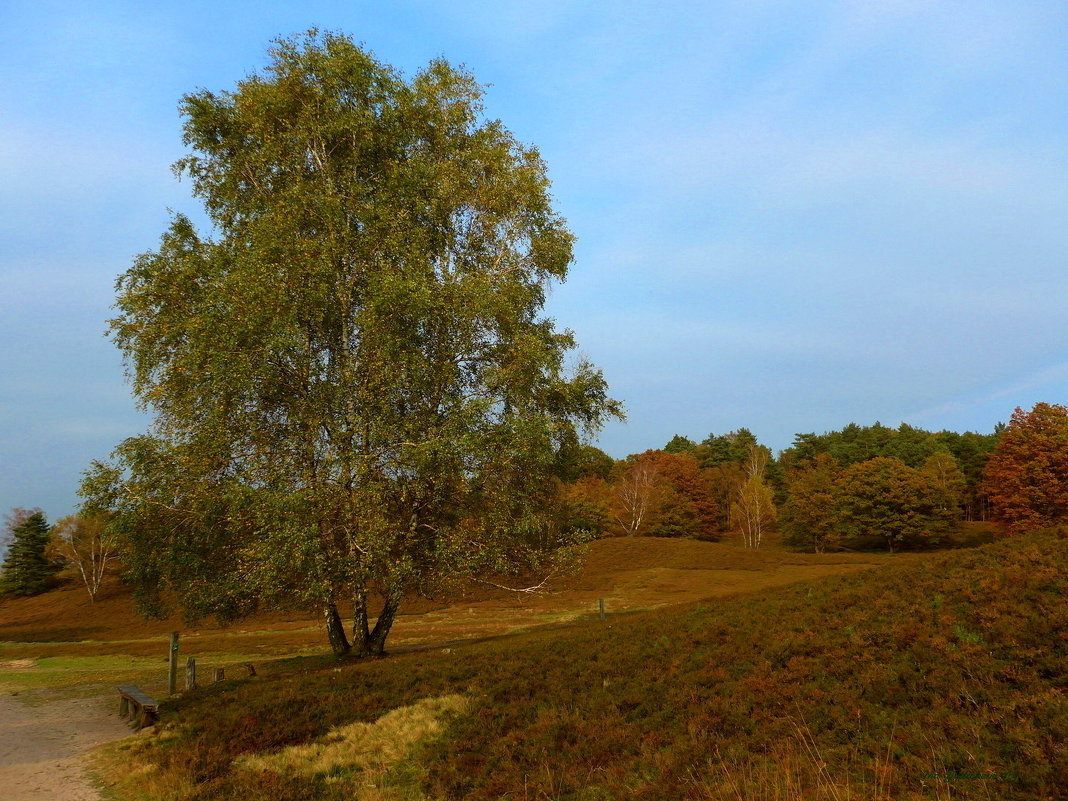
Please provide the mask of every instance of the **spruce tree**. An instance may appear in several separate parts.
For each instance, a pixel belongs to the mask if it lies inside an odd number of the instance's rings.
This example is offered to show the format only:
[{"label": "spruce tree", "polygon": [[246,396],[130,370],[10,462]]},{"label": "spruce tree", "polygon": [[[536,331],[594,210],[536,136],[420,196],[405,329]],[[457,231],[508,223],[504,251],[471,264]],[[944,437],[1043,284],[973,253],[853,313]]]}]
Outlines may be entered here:
[{"label": "spruce tree", "polygon": [[8,519],[8,532],[11,539],[0,577],[0,593],[19,595],[35,595],[49,589],[56,569],[44,554],[50,539],[51,529],[42,510],[36,509],[28,512],[15,509]]}]

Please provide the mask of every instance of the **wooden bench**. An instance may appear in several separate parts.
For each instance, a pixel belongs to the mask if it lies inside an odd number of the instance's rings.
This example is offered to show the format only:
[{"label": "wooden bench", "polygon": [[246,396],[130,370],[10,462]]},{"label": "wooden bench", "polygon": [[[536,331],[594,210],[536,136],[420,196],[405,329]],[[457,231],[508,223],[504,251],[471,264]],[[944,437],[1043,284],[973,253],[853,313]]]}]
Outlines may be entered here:
[{"label": "wooden bench", "polygon": [[117,688],[120,695],[120,706],[119,713],[122,718],[131,717],[131,722],[138,731],[145,726],[149,725],[155,721],[158,715],[158,709],[159,703],[136,686],[130,685],[124,685]]}]

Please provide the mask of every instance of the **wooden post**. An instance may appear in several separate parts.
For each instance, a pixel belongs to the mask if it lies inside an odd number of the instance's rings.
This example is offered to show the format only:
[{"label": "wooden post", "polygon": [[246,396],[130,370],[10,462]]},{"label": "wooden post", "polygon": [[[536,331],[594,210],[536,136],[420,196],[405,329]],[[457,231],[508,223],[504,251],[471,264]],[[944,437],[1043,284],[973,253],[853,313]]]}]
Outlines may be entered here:
[{"label": "wooden post", "polygon": [[216,683],[221,682],[225,680],[225,668],[215,668],[213,672],[213,681]]},{"label": "wooden post", "polygon": [[189,657],[187,660],[185,676],[185,682],[186,690],[191,690],[196,689],[197,685],[196,676],[196,661],[194,657]]},{"label": "wooden post", "polygon": [[168,683],[169,695],[174,695],[177,690],[177,664],[179,645],[179,632],[172,632],[170,640],[169,662]]},{"label": "wooden post", "polygon": [[605,602],[602,597],[599,601],[599,614],[600,620],[604,621],[606,616],[605,613]]}]

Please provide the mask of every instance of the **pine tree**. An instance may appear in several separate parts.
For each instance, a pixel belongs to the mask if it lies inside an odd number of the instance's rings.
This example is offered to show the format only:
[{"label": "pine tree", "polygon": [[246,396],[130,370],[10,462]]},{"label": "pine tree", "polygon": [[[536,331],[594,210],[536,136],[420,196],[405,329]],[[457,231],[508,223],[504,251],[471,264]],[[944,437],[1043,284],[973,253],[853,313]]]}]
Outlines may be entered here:
[{"label": "pine tree", "polygon": [[51,530],[42,511],[38,509],[30,510],[16,509],[8,516],[7,525],[10,542],[0,578],[0,593],[19,595],[34,595],[46,591],[50,586],[57,568],[45,557]]}]

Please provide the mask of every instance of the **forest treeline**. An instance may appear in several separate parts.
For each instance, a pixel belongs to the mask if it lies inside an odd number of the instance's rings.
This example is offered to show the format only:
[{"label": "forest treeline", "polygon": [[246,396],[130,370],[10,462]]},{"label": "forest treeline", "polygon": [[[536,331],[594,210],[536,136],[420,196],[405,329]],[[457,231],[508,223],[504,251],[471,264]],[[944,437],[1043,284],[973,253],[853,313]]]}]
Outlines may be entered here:
[{"label": "forest treeline", "polygon": [[866,427],[853,423],[833,432],[797,434],[792,445],[776,457],[746,428],[696,441],[677,434],[664,447],[616,460],[594,447],[576,448],[565,475],[563,515],[569,524],[589,530],[594,536],[679,536],[714,539],[737,531],[746,545],[757,548],[769,531],[777,531],[787,543],[822,551],[846,545],[895,549],[935,545],[959,529],[961,521],[999,521],[1008,531],[1063,521],[1068,513],[1068,475],[1063,475],[1063,450],[1068,441],[1068,418],[1064,407],[1040,403],[1030,412],[1017,410],[1008,426],[999,424],[992,433],[930,431],[904,424],[894,429],[877,423]]},{"label": "forest treeline", "polygon": [[[1068,406],[1039,403],[1030,412],[1017,408],[1008,425],[999,424],[992,433],[929,431],[904,424],[897,427],[848,425],[834,432],[797,434],[792,445],[776,456],[746,427],[697,442],[677,434],[665,446],[617,460],[592,445],[572,445],[558,453],[558,492],[545,495],[556,498],[554,530],[580,531],[592,538],[619,536],[685,537],[712,540],[736,534],[747,547],[759,547],[769,532],[776,532],[786,544],[821,552],[845,547],[896,549],[939,546],[959,532],[963,521],[990,521],[1010,535],[1068,522]],[[110,563],[129,563],[129,550],[106,515],[78,514],[49,525],[41,509],[14,509],[8,514],[0,538],[7,550],[0,572],[0,594],[31,595],[50,589],[59,570],[66,567],[80,577],[93,601]]]}]

